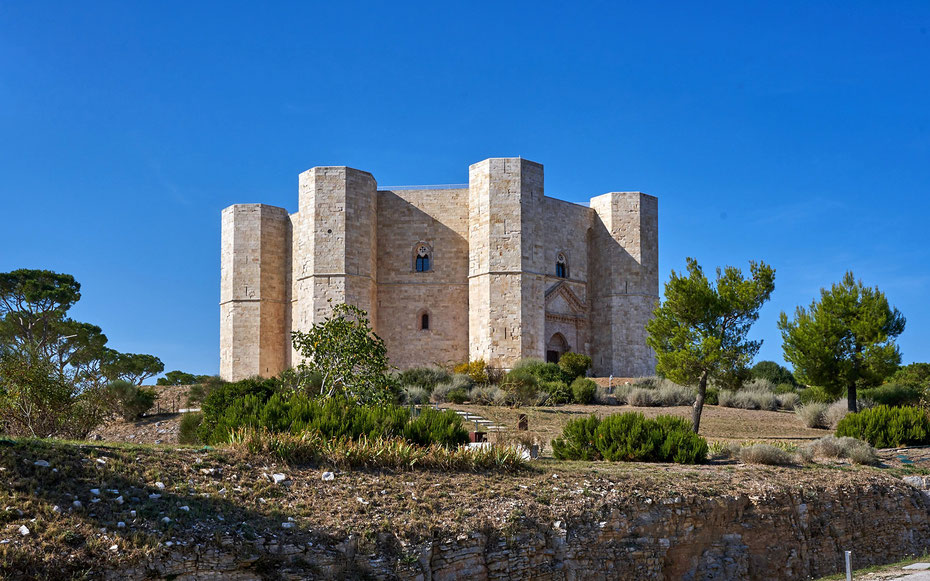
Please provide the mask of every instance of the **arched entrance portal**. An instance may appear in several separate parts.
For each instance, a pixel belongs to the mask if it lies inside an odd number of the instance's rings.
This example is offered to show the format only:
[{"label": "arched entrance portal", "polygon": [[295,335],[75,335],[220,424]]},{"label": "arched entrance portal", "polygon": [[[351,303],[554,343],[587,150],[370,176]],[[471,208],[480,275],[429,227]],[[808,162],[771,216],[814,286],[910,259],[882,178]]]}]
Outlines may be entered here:
[{"label": "arched entrance portal", "polygon": [[570,347],[565,338],[561,333],[556,333],[548,340],[546,347],[546,361],[550,363],[557,363],[562,354],[569,351]]}]

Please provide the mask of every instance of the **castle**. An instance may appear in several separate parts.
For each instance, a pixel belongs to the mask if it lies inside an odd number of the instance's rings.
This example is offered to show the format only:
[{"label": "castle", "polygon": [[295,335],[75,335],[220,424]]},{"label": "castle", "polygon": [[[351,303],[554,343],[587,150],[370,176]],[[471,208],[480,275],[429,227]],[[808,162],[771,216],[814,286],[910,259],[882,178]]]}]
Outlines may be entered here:
[{"label": "castle", "polygon": [[291,330],[305,330],[328,315],[332,303],[351,303],[367,311],[375,331],[384,339],[391,364],[400,368],[483,359],[491,366],[508,368],[521,358],[533,357],[554,361],[567,350],[592,356],[594,375],[630,377],[654,374],[654,354],[647,345],[644,327],[658,299],[658,249],[657,198],[637,192],[612,192],[592,198],[588,207],[544,196],[542,165],[522,158],[491,158],[470,166],[468,186],[379,189],[371,173],[344,167],[316,167],[299,175],[299,212],[261,204],[236,204],[222,211],[220,375],[229,381],[255,375],[271,376],[300,361],[290,342]]}]

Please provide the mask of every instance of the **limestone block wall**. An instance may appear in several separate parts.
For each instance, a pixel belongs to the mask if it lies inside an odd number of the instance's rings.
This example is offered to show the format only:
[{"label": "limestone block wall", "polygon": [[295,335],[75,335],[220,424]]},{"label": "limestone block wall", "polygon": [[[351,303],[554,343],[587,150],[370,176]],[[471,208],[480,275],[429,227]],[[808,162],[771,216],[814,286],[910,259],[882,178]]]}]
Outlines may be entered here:
[{"label": "limestone block wall", "polygon": [[241,204],[228,207],[222,213],[221,295],[220,301],[221,317],[221,377],[228,379],[237,379],[254,375],[273,375],[285,367],[288,359],[288,349],[286,339],[286,312],[288,308],[288,273],[290,262],[290,221],[286,210],[262,204]]},{"label": "limestone block wall", "polygon": [[[377,183],[369,173],[341,166],[337,167],[316,167],[301,174],[299,181],[299,214],[295,222],[293,276],[292,325],[294,330],[305,330],[330,314],[332,304],[345,302],[366,310],[371,321],[377,318],[376,286],[377,268],[376,240],[377,234]],[[293,364],[299,363],[299,358],[292,352]]]},{"label": "limestone block wall", "polygon": [[646,344],[645,324],[650,318],[658,297],[658,211],[656,198],[639,192],[615,192],[593,198],[590,205],[597,215],[590,238],[593,270],[599,275],[591,281],[591,299],[592,313],[591,326],[594,374],[633,377],[652,374],[655,366],[654,352]]},{"label": "limestone block wall", "polygon": [[[468,360],[468,264],[469,258],[468,235],[468,189],[378,191],[377,247],[378,251],[378,316],[375,330],[385,341],[391,363],[400,368],[434,364],[445,365]],[[423,243],[431,250],[430,271],[418,273],[415,268],[416,248]],[[429,329],[420,329],[422,313],[429,314]]]}]

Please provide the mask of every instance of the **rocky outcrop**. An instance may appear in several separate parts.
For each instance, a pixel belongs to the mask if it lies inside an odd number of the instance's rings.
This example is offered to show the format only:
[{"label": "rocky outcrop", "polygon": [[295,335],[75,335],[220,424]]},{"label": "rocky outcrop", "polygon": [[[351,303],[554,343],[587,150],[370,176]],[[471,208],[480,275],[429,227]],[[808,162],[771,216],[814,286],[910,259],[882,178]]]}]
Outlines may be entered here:
[{"label": "rocky outcrop", "polygon": [[438,538],[412,547],[384,532],[361,549],[355,536],[331,543],[296,545],[262,538],[247,544],[225,537],[212,546],[176,547],[134,568],[113,573],[113,578],[155,577],[192,580],[221,579],[245,580],[271,578],[299,579],[340,578],[413,579],[427,581],[462,579],[538,579],[569,580],[598,579],[741,580],[745,579],[792,580],[816,577],[842,570],[843,550],[851,550],[856,567],[891,562],[910,554],[922,554],[930,545],[930,498],[910,484],[885,482],[879,485],[858,483],[830,491],[778,490],[769,494],[678,497],[655,501],[647,498],[619,506],[602,505],[597,512],[571,522],[516,522],[505,530],[484,530]]}]

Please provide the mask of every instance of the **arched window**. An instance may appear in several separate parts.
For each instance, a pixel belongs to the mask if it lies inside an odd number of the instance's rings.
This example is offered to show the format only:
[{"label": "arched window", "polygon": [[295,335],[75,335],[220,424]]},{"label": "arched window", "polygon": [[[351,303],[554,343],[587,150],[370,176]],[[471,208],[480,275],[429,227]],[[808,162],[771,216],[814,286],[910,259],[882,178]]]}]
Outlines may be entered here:
[{"label": "arched window", "polygon": [[430,330],[430,315],[428,311],[424,309],[418,313],[418,317],[417,324],[418,330],[425,331]]},{"label": "arched window", "polygon": [[431,249],[425,244],[420,244],[416,247],[415,256],[415,272],[427,272],[431,271]]},{"label": "arched window", "polygon": [[567,262],[563,253],[559,253],[557,257],[556,268],[556,276],[560,278],[568,278],[568,273]]}]

